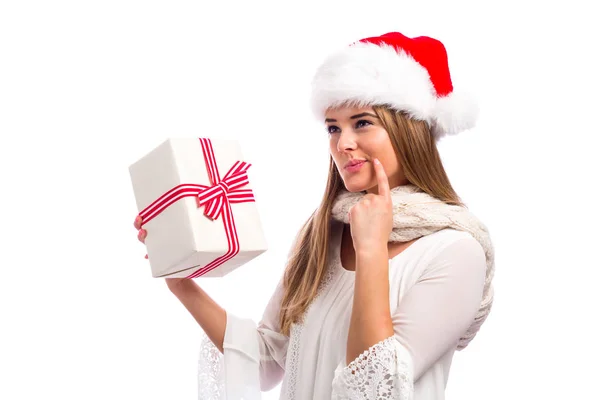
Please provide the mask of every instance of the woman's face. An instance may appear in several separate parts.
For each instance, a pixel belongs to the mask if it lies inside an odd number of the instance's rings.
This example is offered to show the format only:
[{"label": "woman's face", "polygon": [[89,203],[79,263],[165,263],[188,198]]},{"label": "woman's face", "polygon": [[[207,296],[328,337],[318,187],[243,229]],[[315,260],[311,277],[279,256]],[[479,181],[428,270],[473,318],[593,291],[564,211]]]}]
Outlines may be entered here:
[{"label": "woman's face", "polygon": [[370,193],[377,193],[377,180],[372,162],[375,157],[381,161],[389,181],[390,189],[408,182],[398,161],[387,132],[374,112],[372,107],[368,108],[345,108],[331,109],[327,111],[325,121],[330,140],[330,152],[332,157],[348,191],[353,192],[366,191]]}]

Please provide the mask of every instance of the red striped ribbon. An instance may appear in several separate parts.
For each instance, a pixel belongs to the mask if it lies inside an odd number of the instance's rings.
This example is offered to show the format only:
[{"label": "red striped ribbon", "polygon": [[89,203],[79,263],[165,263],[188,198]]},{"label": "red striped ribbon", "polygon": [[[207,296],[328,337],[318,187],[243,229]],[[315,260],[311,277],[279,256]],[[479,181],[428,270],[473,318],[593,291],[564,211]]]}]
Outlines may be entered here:
[{"label": "red striped ribbon", "polygon": [[231,207],[232,203],[254,202],[254,197],[251,189],[239,189],[249,183],[247,172],[251,164],[237,160],[221,181],[213,148],[210,139],[200,137],[200,141],[210,180],[211,186],[195,184],[181,184],[176,186],[162,195],[139,213],[142,218],[142,226],[150,221],[172,204],[183,198],[192,196],[197,198],[198,207],[205,207],[204,214],[213,221],[222,215],[228,244],[228,251],[224,254],[185,278],[195,278],[203,275],[216,268],[232,258],[239,252],[239,240]]}]

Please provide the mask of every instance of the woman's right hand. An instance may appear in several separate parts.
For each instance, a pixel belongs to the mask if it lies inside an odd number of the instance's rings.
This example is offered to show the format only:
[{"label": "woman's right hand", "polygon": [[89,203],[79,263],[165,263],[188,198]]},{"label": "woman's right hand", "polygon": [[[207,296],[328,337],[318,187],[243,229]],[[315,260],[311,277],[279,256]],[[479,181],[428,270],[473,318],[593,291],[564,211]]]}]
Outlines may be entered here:
[{"label": "woman's right hand", "polygon": [[[145,244],[145,240],[147,236],[147,231],[141,227],[142,222],[142,218],[138,215],[135,219],[134,223],[134,227],[138,230],[138,240]],[[184,281],[188,278],[165,278],[165,281],[168,287],[172,290],[178,287]],[[146,253],[145,258],[148,259],[148,255]]]}]

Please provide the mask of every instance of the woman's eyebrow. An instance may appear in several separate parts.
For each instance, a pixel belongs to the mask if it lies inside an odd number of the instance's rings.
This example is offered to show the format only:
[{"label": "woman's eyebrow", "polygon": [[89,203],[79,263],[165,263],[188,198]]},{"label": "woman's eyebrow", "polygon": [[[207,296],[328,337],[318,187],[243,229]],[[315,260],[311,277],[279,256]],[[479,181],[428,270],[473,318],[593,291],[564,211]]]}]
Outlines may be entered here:
[{"label": "woman's eyebrow", "polygon": [[[366,116],[368,116],[379,119],[378,118],[376,115],[367,112],[363,112],[365,113],[358,114],[350,117],[350,119],[354,119],[359,118]],[[327,118],[326,117],[325,122],[337,122],[337,120],[329,118]]]},{"label": "woman's eyebrow", "polygon": [[365,113],[358,114],[350,117],[350,119],[354,119],[359,118],[366,116],[370,116],[375,118],[379,118],[375,115],[367,112],[363,112]]}]

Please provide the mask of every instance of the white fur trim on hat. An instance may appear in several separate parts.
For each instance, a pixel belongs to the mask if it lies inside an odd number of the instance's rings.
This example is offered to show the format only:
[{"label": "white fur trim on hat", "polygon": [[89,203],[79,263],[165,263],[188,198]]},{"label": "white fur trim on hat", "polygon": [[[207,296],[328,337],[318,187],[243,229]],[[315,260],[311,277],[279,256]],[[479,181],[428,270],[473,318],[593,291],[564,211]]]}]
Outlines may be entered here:
[{"label": "white fur trim on hat", "polygon": [[476,104],[466,95],[458,95],[453,92],[444,97],[438,97],[431,81],[428,71],[411,56],[402,50],[398,51],[390,45],[359,42],[328,56],[315,73],[312,83],[311,106],[314,114],[320,121],[324,121],[326,109],[344,106],[365,107],[375,105],[386,105],[393,109],[406,112],[411,118],[428,122],[436,138],[440,138],[446,134],[454,134],[473,126],[478,115]]}]

